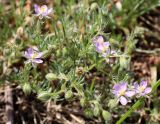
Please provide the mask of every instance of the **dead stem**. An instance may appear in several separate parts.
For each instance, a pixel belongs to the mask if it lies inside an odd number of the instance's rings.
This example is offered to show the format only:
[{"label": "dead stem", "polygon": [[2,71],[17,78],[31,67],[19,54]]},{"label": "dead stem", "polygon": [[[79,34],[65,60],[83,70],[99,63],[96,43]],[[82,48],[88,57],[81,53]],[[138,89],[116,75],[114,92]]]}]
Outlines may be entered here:
[{"label": "dead stem", "polygon": [[14,111],[13,104],[12,91],[11,87],[8,85],[6,86],[5,95],[6,109],[6,114],[7,120],[6,124],[14,124],[14,120],[13,111]]}]

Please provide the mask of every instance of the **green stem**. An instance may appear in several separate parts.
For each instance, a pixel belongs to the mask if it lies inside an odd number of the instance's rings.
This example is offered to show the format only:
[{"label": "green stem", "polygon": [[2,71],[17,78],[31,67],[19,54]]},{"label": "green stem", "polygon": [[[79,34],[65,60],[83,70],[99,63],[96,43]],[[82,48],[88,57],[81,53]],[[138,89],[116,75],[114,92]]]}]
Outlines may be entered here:
[{"label": "green stem", "polygon": [[[128,111],[123,115],[122,116],[116,123],[117,124],[121,124],[126,118],[130,116],[131,113],[141,105],[145,98],[143,97],[141,97]],[[158,80],[152,88],[152,92],[153,92],[158,88],[156,87],[160,86],[160,80]]]},{"label": "green stem", "polygon": [[156,90],[158,87],[159,85],[160,87],[160,80],[158,80],[152,88],[152,92]]}]

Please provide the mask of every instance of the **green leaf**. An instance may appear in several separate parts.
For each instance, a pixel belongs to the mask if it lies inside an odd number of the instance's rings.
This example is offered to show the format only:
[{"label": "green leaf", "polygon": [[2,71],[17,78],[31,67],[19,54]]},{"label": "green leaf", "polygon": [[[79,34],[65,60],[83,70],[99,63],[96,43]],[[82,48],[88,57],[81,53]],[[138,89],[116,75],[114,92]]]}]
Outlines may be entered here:
[{"label": "green leaf", "polygon": [[65,98],[68,99],[70,99],[73,95],[72,91],[70,90],[68,90],[65,94]]},{"label": "green leaf", "polygon": [[29,95],[31,92],[31,87],[29,83],[25,83],[22,88],[25,94]]},{"label": "green leaf", "polygon": [[94,116],[98,117],[100,114],[100,109],[98,105],[95,105],[94,110],[93,108]]},{"label": "green leaf", "polygon": [[39,99],[43,101],[49,101],[47,100],[51,99],[52,95],[51,93],[46,91],[43,91],[39,93],[37,97]]}]

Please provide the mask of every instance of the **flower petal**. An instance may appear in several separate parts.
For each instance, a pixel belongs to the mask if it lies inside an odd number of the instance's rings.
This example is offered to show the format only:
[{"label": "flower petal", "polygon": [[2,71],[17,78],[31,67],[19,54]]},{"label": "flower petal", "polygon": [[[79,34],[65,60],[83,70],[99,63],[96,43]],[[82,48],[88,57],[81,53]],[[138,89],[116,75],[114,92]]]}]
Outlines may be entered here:
[{"label": "flower petal", "polygon": [[139,93],[139,96],[143,96],[147,94],[144,92],[143,93]]},{"label": "flower petal", "polygon": [[43,60],[39,59],[34,59],[33,62],[36,63],[43,63]]},{"label": "flower petal", "polygon": [[100,53],[102,53],[102,52],[104,49],[104,47],[102,43],[97,43],[96,46],[96,51]]},{"label": "flower petal", "polygon": [[127,100],[124,96],[121,96],[119,99],[119,100],[122,105],[126,105],[128,101]]},{"label": "flower petal", "polygon": [[128,91],[124,94],[126,95],[124,96],[131,97],[135,95],[135,91]]},{"label": "flower petal", "polygon": [[45,11],[49,9],[48,8],[47,5],[43,5],[42,4],[41,9]]},{"label": "flower petal", "polygon": [[48,10],[44,12],[43,11],[42,16],[47,16],[49,14],[48,11]]},{"label": "flower petal", "polygon": [[34,4],[34,9],[36,14],[39,14],[40,13],[39,9],[40,9],[38,5],[36,4]]},{"label": "flower petal", "polygon": [[142,81],[140,84],[140,87],[144,87],[144,90],[147,86],[147,82],[146,81]]},{"label": "flower petal", "polygon": [[35,58],[37,59],[42,57],[44,53],[43,52],[39,52],[36,56]]},{"label": "flower petal", "polygon": [[106,51],[107,56],[109,54],[111,54],[111,52],[110,48],[107,48]]},{"label": "flower petal", "polygon": [[111,55],[116,54],[116,51],[115,50],[111,50],[110,54],[113,54]]},{"label": "flower petal", "polygon": [[34,50],[32,48],[28,48],[27,50],[28,54],[33,54]]},{"label": "flower petal", "polygon": [[121,82],[120,87],[120,89],[126,90],[127,88],[127,83],[125,82]]},{"label": "flower petal", "polygon": [[31,58],[31,54],[29,54],[29,53],[25,51],[24,56],[25,58],[30,59]]},{"label": "flower petal", "polygon": [[97,36],[93,38],[93,41],[94,45],[97,45],[97,43],[103,43],[104,41],[103,37],[101,36]]},{"label": "flower petal", "polygon": [[105,57],[109,54],[105,53],[102,53],[102,57],[106,58]]},{"label": "flower petal", "polygon": [[37,52],[39,51],[37,46],[33,46],[32,49]]},{"label": "flower petal", "polygon": [[116,97],[119,97],[119,92],[114,90],[113,93]]},{"label": "flower petal", "polygon": [[137,89],[139,88],[139,86],[137,82],[134,83],[134,88]]},{"label": "flower petal", "polygon": [[151,87],[147,87],[144,92],[145,94],[149,94],[152,90]]},{"label": "flower petal", "polygon": [[120,85],[119,84],[115,84],[113,87],[113,89],[117,91],[120,90]]},{"label": "flower petal", "polygon": [[110,43],[109,42],[105,42],[102,44],[106,47],[104,48],[108,48],[110,45]]},{"label": "flower petal", "polygon": [[54,10],[51,8],[49,9],[48,10],[48,14],[49,14]]}]

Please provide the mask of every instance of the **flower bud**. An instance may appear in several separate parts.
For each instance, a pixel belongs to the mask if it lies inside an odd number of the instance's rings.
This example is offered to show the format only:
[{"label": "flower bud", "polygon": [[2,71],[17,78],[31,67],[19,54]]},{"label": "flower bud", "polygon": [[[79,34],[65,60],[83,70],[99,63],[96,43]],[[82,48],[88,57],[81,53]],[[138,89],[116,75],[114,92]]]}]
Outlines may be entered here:
[{"label": "flower bud", "polygon": [[84,72],[84,68],[82,67],[76,67],[76,74],[77,76],[81,76]]},{"label": "flower bud", "polygon": [[72,91],[70,90],[68,90],[65,94],[65,98],[68,99],[70,99],[73,95]]},{"label": "flower bud", "polygon": [[45,76],[48,81],[52,81],[57,79],[57,75],[53,73],[49,73]]},{"label": "flower bud", "polygon": [[94,116],[98,117],[100,114],[100,110],[98,106],[97,105],[94,107],[93,114],[94,112]]},{"label": "flower bud", "polygon": [[95,2],[93,3],[92,3],[90,7],[91,11],[93,11],[97,9],[98,8],[98,4]]},{"label": "flower bud", "polygon": [[84,107],[85,106],[85,102],[86,102],[84,98],[81,98],[80,101],[81,106]]},{"label": "flower bud", "polygon": [[59,57],[63,56],[62,55],[61,49],[60,51],[59,48],[56,52],[56,56]]},{"label": "flower bud", "polygon": [[127,69],[129,65],[129,59],[125,57],[120,57],[120,65],[122,68],[126,68]]},{"label": "flower bud", "polygon": [[31,93],[31,87],[29,83],[25,83],[22,88],[25,94],[27,94],[27,95]]},{"label": "flower bud", "polygon": [[116,8],[120,11],[122,10],[122,5],[121,1],[119,1],[115,3]]},{"label": "flower bud", "polygon": [[65,46],[62,50],[63,56],[65,56],[67,52],[67,50]]},{"label": "flower bud", "polygon": [[64,28],[62,26],[62,22],[61,21],[57,21],[57,23],[56,24],[59,29],[60,29]]},{"label": "flower bud", "polygon": [[17,30],[17,34],[19,37],[23,35],[24,31],[23,27],[19,27]]},{"label": "flower bud", "polygon": [[87,108],[87,110],[86,108],[84,112],[86,116],[91,117],[93,116],[93,112],[91,108]]},{"label": "flower bud", "polygon": [[105,121],[107,121],[111,120],[111,115],[108,111],[104,110],[102,111],[102,115]]},{"label": "flower bud", "polygon": [[39,99],[43,101],[47,101],[52,98],[50,97],[52,96],[51,93],[50,93],[46,91],[43,91],[39,93],[37,97]]}]

